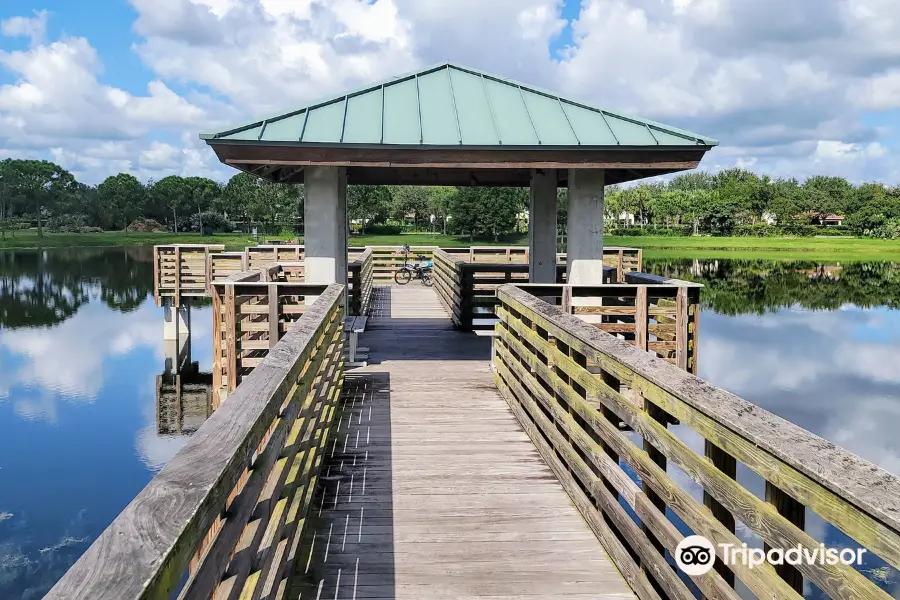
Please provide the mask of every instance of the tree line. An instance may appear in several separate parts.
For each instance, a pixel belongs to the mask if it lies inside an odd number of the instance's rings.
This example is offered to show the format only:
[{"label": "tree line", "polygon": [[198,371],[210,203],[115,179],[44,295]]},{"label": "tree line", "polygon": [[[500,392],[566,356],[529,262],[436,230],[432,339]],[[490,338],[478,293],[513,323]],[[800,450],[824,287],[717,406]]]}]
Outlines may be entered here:
[{"label": "tree line", "polygon": [[[168,176],[157,181],[142,182],[128,173],[115,174],[94,187],[78,181],[70,172],[49,161],[7,159],[0,162],[0,228],[4,231],[33,226],[59,231],[127,230],[136,222],[149,220],[174,233],[210,227],[221,231],[261,224],[266,232],[302,231],[304,186],[272,183],[241,172],[224,183],[201,177]],[[665,181],[606,188],[606,229],[625,234],[803,235],[821,231],[816,225],[832,214],[845,219],[837,231],[863,236],[900,238],[900,187],[871,182],[855,185],[841,177],[815,176],[801,182],[796,179],[774,179],[742,169],[730,169],[716,173],[690,172]],[[524,188],[377,186],[348,186],[348,211],[353,229],[366,233],[405,223],[414,229],[492,238],[521,231],[527,227],[528,190]],[[558,225],[565,227],[568,190],[559,189],[557,201]]]}]

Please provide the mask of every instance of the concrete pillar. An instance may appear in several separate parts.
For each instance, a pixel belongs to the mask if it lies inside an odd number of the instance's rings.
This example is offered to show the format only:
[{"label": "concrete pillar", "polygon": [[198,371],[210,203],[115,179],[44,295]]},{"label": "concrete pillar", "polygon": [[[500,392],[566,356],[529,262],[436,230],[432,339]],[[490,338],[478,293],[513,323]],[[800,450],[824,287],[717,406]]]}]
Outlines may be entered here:
[{"label": "concrete pillar", "polygon": [[163,306],[164,314],[163,347],[166,373],[178,373],[183,366],[191,362],[191,314],[189,305],[174,306],[174,299],[166,298]]},{"label": "concrete pillar", "polygon": [[601,285],[603,281],[603,236],[605,171],[601,169],[570,169],[568,177],[567,267],[567,283],[575,285]]},{"label": "concrete pillar", "polygon": [[190,306],[184,304],[178,307],[174,307],[174,300],[171,298],[166,298],[163,305],[164,313],[164,325],[163,340],[175,340],[182,336],[190,336]]},{"label": "concrete pillar", "polygon": [[[345,286],[345,307],[347,300],[346,286],[347,282],[347,184],[346,169],[338,167],[308,167],[305,171],[304,243],[305,247],[305,281],[311,283],[339,283]],[[313,302],[315,298],[308,295],[307,302]]]},{"label": "concrete pillar", "polygon": [[552,284],[556,282],[557,192],[557,171],[553,169],[538,169],[531,171],[529,221],[529,279],[531,283]]},{"label": "concrete pillar", "polygon": [[337,167],[308,167],[305,171],[305,233],[304,237],[305,253],[306,281],[310,283],[347,283],[347,215],[346,194],[347,188],[346,169]]}]

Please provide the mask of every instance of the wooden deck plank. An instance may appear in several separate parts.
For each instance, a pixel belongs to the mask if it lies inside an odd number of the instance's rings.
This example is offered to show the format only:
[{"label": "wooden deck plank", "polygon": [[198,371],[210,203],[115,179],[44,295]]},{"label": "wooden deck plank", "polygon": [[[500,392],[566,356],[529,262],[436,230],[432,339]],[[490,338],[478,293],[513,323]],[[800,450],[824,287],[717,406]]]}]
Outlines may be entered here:
[{"label": "wooden deck plank", "polygon": [[433,291],[414,282],[404,287],[376,287],[371,314],[360,344],[369,348],[369,366],[348,372],[342,399],[342,410],[325,453],[322,474],[299,553],[298,568],[288,598],[449,599],[477,598],[508,599],[622,599],[635,597],[499,395],[490,373],[490,339],[457,332]]}]

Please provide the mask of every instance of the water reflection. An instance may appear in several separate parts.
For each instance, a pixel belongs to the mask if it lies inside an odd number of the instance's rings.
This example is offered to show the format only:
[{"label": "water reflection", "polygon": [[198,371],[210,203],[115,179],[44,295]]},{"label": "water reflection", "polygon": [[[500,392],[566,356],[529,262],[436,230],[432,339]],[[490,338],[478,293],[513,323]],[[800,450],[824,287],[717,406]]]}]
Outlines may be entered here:
[{"label": "water reflection", "polygon": [[94,296],[111,309],[121,312],[134,311],[152,291],[152,248],[131,248],[126,250],[86,249],[36,251],[0,251],[0,327],[11,329],[25,327],[50,326],[58,324],[71,317]]},{"label": "water reflection", "polygon": [[197,430],[212,412],[212,373],[200,371],[199,362],[191,361],[192,335],[190,327],[191,321],[191,307],[187,305],[177,309],[170,307],[165,308],[163,333],[165,358],[163,374],[157,376],[156,383],[157,408],[156,413],[157,431],[158,435],[189,435]]},{"label": "water reflection", "polygon": [[668,259],[670,260],[645,260],[645,269],[652,273],[699,282],[706,286],[703,292],[704,307],[725,315],[760,314],[797,306],[817,310],[837,310],[847,303],[862,308],[881,307],[900,308],[900,264],[888,262],[829,264],[805,261]]},{"label": "water reflection", "polygon": [[[40,598],[133,497],[183,445],[189,433],[196,430],[206,415],[200,398],[209,396],[209,375],[202,372],[211,362],[211,316],[207,308],[194,309],[191,337],[166,344],[162,310],[152,305],[152,249],[90,249],[33,252],[0,252],[0,598]],[[160,429],[167,410],[182,417],[170,428]],[[182,382],[170,394],[169,382]]]}]

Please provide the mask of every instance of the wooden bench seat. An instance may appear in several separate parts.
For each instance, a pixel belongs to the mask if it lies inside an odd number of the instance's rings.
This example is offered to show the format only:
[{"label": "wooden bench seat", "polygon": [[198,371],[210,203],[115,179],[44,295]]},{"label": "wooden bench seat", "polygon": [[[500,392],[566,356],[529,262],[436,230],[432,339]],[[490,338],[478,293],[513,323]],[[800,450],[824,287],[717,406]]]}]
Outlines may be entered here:
[{"label": "wooden bench seat", "polygon": [[358,335],[365,331],[368,317],[364,316],[350,316],[345,318],[344,327],[344,331],[348,338],[348,362],[346,366],[351,367],[366,366],[368,357],[368,348],[358,348]]}]

